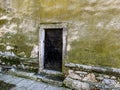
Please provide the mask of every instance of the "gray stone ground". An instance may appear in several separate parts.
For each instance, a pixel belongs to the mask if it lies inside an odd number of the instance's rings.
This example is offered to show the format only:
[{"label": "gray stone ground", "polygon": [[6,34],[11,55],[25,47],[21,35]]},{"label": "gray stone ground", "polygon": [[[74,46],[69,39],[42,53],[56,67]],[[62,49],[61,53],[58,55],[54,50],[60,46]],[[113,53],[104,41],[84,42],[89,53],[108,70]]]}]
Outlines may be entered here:
[{"label": "gray stone ground", "polygon": [[8,75],[0,73],[0,80],[1,80],[7,83],[14,84],[17,86],[11,89],[12,90],[69,90],[69,89],[61,87],[55,86],[48,84],[40,82],[39,82],[32,80],[27,79],[14,76],[10,75]]}]

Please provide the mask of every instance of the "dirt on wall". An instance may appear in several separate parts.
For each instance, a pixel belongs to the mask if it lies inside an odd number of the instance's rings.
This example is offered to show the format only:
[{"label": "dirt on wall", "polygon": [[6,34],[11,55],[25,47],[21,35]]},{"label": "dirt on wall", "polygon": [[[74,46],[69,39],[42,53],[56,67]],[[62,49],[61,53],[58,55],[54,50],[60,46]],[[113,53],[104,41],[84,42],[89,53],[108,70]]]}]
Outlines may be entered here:
[{"label": "dirt on wall", "polygon": [[[96,65],[105,66],[116,67],[120,67],[119,62],[120,64],[120,37],[119,39],[120,31],[120,0],[68,0],[37,0],[33,1],[25,0],[22,2],[18,0],[9,0],[7,1],[11,1],[10,7],[13,8],[9,10],[13,10],[14,14],[8,13],[0,16],[0,18],[4,16],[5,15],[10,18],[12,17],[12,19],[11,20],[5,19],[0,19],[0,31],[5,31],[4,28],[7,28],[5,32],[9,32],[9,30],[13,32],[14,31],[12,27],[14,26],[15,31],[14,34],[6,35],[7,33],[3,35],[0,43],[1,43],[0,51],[4,51],[6,50],[6,46],[10,45],[13,47],[17,45],[18,49],[17,48],[16,54],[18,54],[24,52],[27,57],[30,57],[31,52],[33,48],[33,46],[38,44],[38,27],[40,22],[48,23],[59,22],[65,22],[67,23],[68,35],[67,45],[68,55],[67,62],[80,63],[85,64]],[[9,35],[12,39],[7,39]]]}]

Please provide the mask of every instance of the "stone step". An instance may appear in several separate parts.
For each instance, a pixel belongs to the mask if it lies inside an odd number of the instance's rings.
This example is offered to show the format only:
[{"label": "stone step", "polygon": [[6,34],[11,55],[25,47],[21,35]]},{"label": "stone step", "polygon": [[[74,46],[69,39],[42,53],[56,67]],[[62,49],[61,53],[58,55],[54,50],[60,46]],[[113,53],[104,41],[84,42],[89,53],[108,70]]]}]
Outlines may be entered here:
[{"label": "stone step", "polygon": [[42,82],[40,81],[44,82],[55,85],[59,86],[63,86],[63,84],[64,76],[62,75],[54,75],[43,73],[36,74],[34,73],[26,72],[18,70],[11,70],[7,73],[9,74],[21,77],[23,77],[34,80],[38,81]]},{"label": "stone step", "polygon": [[61,76],[57,75],[59,76],[55,75],[51,75],[43,73],[41,73],[37,75],[40,80],[41,78],[41,81],[51,84],[58,85],[58,86],[62,86],[63,84],[63,80],[65,79],[64,76]]},{"label": "stone step", "polygon": [[[38,82],[34,80],[27,79],[22,77],[18,77],[11,75],[0,73],[0,80],[7,83],[12,84],[14,84],[16,86],[10,89],[11,90],[70,90],[70,89],[63,87],[59,87],[54,85],[48,84],[42,82]],[[3,90],[3,88],[0,88],[0,90]]]}]

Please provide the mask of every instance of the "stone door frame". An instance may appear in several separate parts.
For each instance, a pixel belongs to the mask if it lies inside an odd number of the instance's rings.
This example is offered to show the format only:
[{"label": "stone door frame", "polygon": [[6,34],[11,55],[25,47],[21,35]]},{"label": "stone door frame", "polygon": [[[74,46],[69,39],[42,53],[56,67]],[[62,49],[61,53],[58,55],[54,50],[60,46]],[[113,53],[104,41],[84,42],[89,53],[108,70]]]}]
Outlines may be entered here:
[{"label": "stone door frame", "polygon": [[57,29],[62,28],[63,33],[62,38],[63,45],[62,48],[62,69],[65,63],[64,59],[66,54],[67,39],[67,27],[66,23],[56,23],[54,24],[42,24],[40,25],[39,34],[39,72],[37,73],[44,72],[50,74],[62,74],[62,72],[51,70],[44,69],[44,48],[45,44],[44,46],[45,34],[45,29],[53,29],[51,28]]}]

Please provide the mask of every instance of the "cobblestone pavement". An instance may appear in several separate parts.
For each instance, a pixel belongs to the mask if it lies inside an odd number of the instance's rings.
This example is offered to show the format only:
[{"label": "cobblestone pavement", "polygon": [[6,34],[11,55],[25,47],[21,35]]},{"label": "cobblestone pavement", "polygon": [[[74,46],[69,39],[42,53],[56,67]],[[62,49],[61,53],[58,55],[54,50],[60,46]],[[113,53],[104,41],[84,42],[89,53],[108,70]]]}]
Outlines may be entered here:
[{"label": "cobblestone pavement", "polygon": [[9,90],[69,90],[69,89],[61,87],[55,86],[41,82],[39,82],[32,80],[23,78],[10,75],[0,73],[0,80],[1,80],[7,83],[14,84],[17,86]]}]

